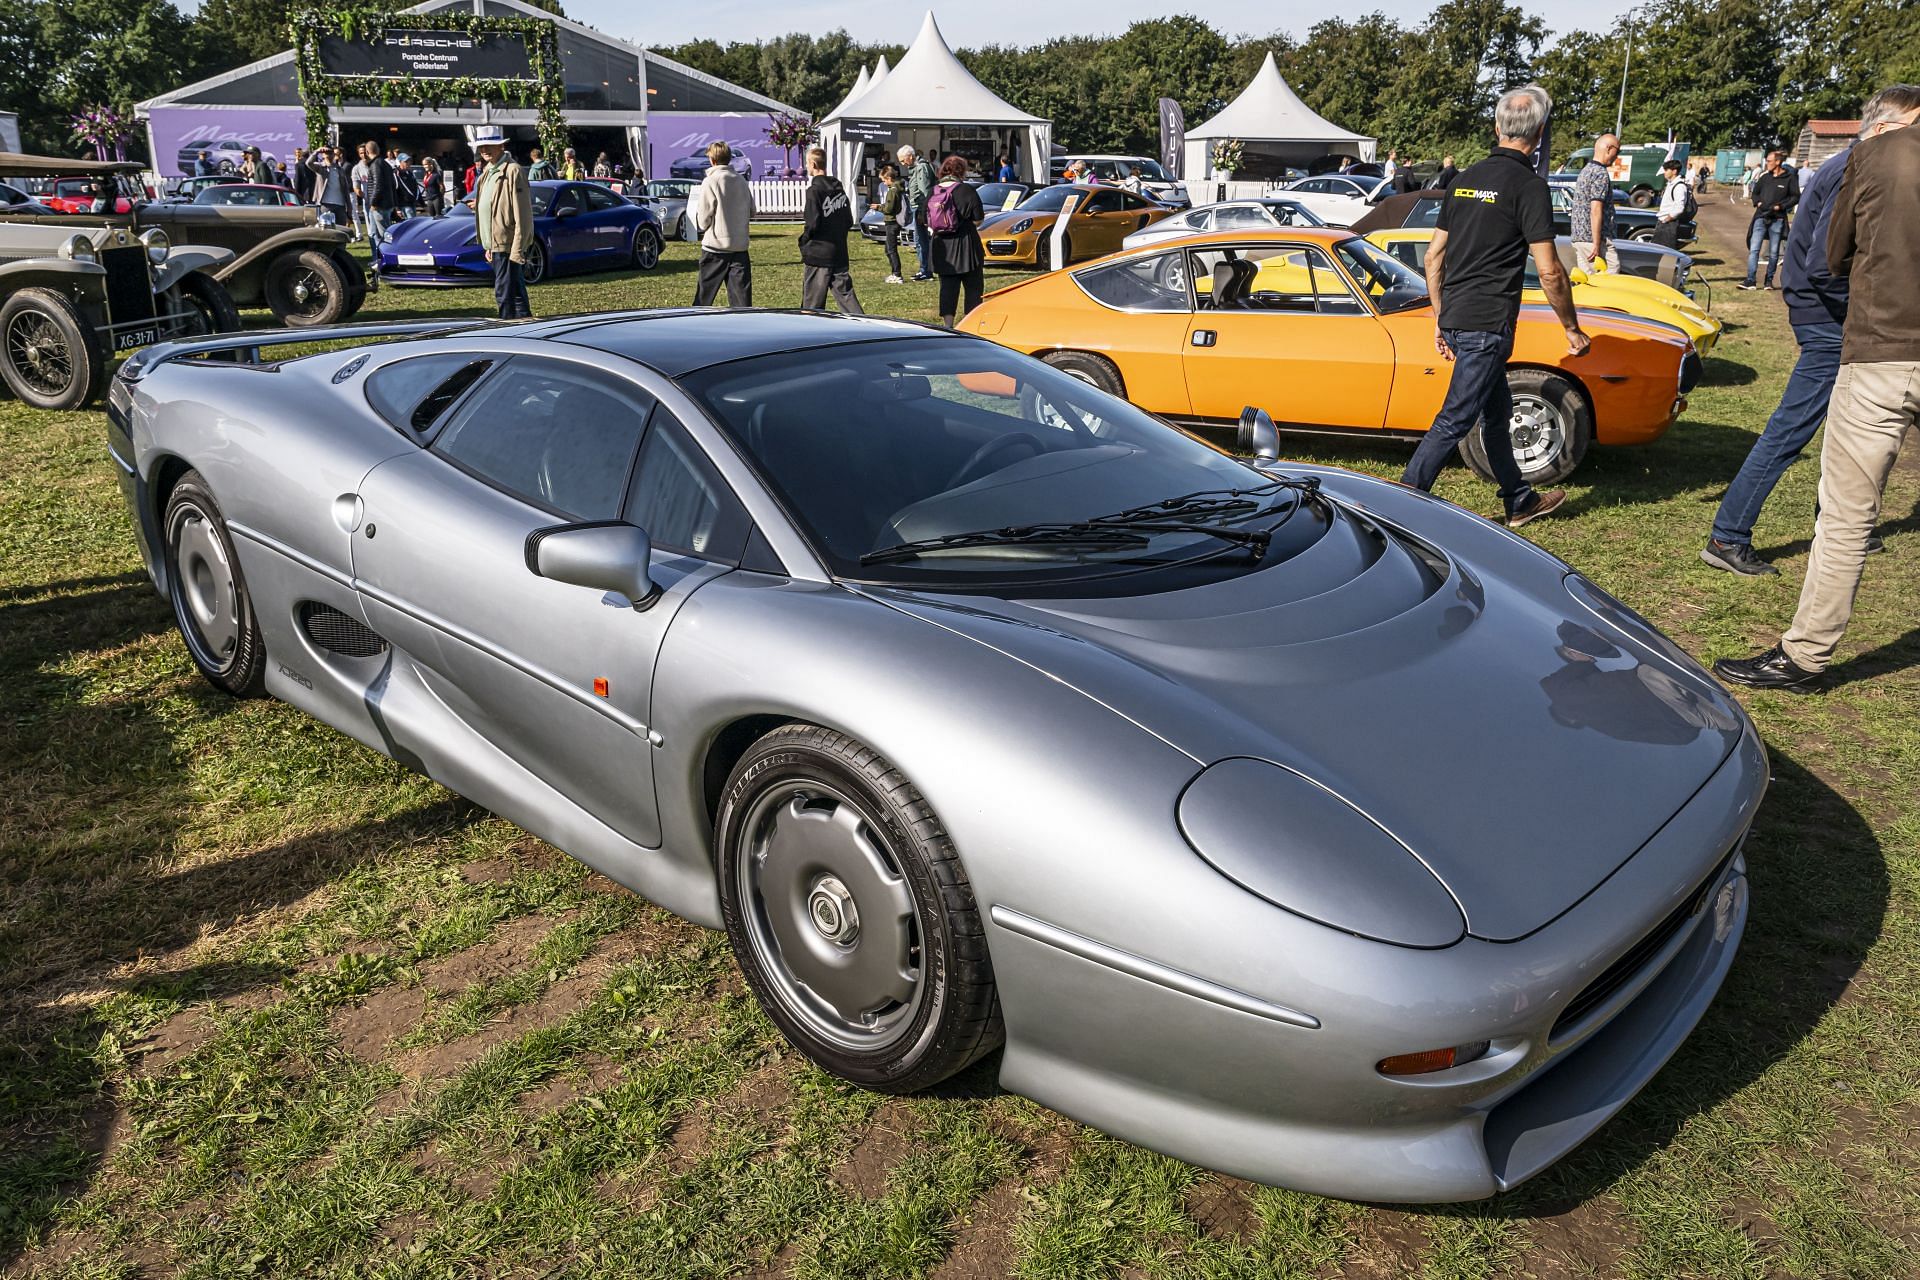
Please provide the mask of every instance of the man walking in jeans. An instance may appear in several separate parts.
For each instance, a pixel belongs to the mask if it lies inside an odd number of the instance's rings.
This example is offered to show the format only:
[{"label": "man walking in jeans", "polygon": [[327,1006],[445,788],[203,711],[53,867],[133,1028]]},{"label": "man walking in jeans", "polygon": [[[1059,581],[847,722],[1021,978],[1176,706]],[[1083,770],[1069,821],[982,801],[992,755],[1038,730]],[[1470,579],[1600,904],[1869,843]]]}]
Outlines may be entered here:
[{"label": "man walking in jeans", "polygon": [[[1752,529],[1765,502],[1788,466],[1798,459],[1824,421],[1841,360],[1843,329],[1849,305],[1849,278],[1830,271],[1825,250],[1836,195],[1852,153],[1850,149],[1823,162],[1800,197],[1798,217],[1788,238],[1782,272],[1783,296],[1800,354],[1778,405],[1724,495],[1700,559],[1714,567],[1751,577],[1778,574],[1778,569],[1755,554],[1751,546]],[[1858,137],[1864,140],[1898,127],[1920,102],[1902,98],[1902,85],[1875,94],[1865,106]]]},{"label": "man walking in jeans", "polygon": [[527,318],[532,315],[523,272],[526,255],[533,242],[533,215],[530,190],[524,170],[506,150],[504,132],[499,126],[478,126],[472,142],[482,168],[476,182],[476,227],[486,260],[492,268],[498,316],[503,319]]},{"label": "man walking in jeans", "polygon": [[1783,165],[1784,152],[1776,150],[1768,152],[1766,168],[1755,178],[1752,188],[1752,198],[1755,211],[1748,232],[1749,249],[1745,277],[1739,288],[1746,290],[1756,290],[1756,275],[1763,245],[1768,247],[1768,261],[1764,287],[1771,289],[1780,257],[1782,240],[1787,231],[1790,213],[1800,198],[1797,174]]},{"label": "man walking in jeans", "polygon": [[1510,446],[1512,399],[1505,372],[1520,306],[1526,260],[1531,253],[1544,292],[1564,327],[1572,356],[1583,354],[1591,343],[1578,324],[1566,274],[1555,250],[1551,199],[1546,183],[1534,172],[1531,160],[1551,108],[1550,96],[1536,84],[1504,93],[1495,109],[1498,145],[1490,156],[1457,175],[1442,203],[1425,264],[1429,293],[1437,313],[1436,349],[1453,367],[1444,405],[1404,472],[1402,483],[1429,491],[1449,454],[1468,432],[1481,425],[1486,454],[1499,484],[1508,527],[1516,528],[1557,508],[1566,498],[1563,489],[1537,494],[1523,478]]},{"label": "man walking in jeans", "polygon": [[1911,267],[1920,257],[1920,219],[1914,216],[1915,191],[1920,191],[1920,129],[1911,127],[1920,115],[1920,85],[1896,85],[1875,98],[1892,100],[1896,112],[1848,153],[1840,186],[1833,200],[1825,249],[1832,273],[1851,278],[1839,369],[1827,413],[1814,539],[1796,616],[1778,644],[1751,658],[1716,661],[1714,671],[1727,682],[1762,688],[1801,688],[1817,681],[1830,663],[1849,622],[1884,488],[1907,431],[1920,423],[1920,292],[1912,288]]}]

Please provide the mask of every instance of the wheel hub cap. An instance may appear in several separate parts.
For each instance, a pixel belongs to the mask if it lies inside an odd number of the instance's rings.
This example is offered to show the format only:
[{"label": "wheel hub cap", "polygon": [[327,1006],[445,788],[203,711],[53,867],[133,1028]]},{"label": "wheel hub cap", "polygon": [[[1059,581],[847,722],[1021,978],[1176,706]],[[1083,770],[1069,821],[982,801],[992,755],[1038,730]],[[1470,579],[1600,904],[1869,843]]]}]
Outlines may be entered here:
[{"label": "wheel hub cap", "polygon": [[912,895],[874,824],[850,800],[815,783],[778,789],[759,800],[748,817],[739,864],[753,947],[781,1002],[823,1036],[849,1047],[868,1049],[882,1043],[912,1019],[922,989],[919,933]]},{"label": "wheel hub cap", "polygon": [[1514,399],[1509,435],[1516,462],[1524,473],[1536,473],[1546,469],[1557,459],[1565,445],[1566,431],[1560,412],[1544,399],[1530,395],[1518,395]]},{"label": "wheel hub cap", "polygon": [[231,569],[224,548],[208,521],[197,512],[186,512],[180,520],[175,540],[178,589],[185,616],[202,648],[202,656],[215,668],[224,665],[233,655],[239,634],[238,610]]}]

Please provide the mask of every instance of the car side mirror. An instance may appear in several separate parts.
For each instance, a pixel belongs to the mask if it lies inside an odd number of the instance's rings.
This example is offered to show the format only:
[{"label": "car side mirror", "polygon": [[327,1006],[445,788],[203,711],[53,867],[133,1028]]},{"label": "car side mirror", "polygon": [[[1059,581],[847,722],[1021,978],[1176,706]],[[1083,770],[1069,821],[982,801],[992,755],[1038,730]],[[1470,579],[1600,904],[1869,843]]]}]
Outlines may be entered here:
[{"label": "car side mirror", "polygon": [[535,575],[576,586],[616,593],[637,609],[647,609],[659,596],[662,588],[652,579],[650,569],[651,539],[643,529],[625,522],[608,521],[554,526],[534,531],[527,539],[525,553],[527,566]]},{"label": "car side mirror", "polygon": [[1244,454],[1252,454],[1258,461],[1269,462],[1277,460],[1279,455],[1279,431],[1266,411],[1248,405],[1240,415],[1237,437],[1237,449]]}]

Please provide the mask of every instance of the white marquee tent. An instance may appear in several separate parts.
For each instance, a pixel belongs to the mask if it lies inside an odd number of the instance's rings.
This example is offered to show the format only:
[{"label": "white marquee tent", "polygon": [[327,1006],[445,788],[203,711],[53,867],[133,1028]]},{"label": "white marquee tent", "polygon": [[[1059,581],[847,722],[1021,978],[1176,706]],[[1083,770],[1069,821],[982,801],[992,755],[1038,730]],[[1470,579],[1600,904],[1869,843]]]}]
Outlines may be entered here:
[{"label": "white marquee tent", "polygon": [[947,130],[985,129],[1023,138],[1024,170],[1028,175],[1046,176],[1051,140],[1051,121],[1019,111],[986,88],[960,62],[943,37],[930,10],[918,34],[898,65],[889,70],[883,58],[861,92],[857,90],[820,121],[822,145],[828,153],[830,170],[844,180],[858,178],[863,139],[848,137],[844,125],[855,120],[893,129],[898,140],[930,153],[949,149],[943,140]]},{"label": "white marquee tent", "polygon": [[1237,139],[1244,144],[1250,167],[1256,169],[1259,157],[1277,164],[1299,165],[1327,154],[1348,154],[1366,162],[1375,158],[1376,139],[1347,131],[1318,115],[1285,82],[1270,51],[1252,81],[1224,110],[1202,124],[1185,132],[1184,175],[1188,181],[1204,180],[1211,173],[1210,151],[1216,140]]}]

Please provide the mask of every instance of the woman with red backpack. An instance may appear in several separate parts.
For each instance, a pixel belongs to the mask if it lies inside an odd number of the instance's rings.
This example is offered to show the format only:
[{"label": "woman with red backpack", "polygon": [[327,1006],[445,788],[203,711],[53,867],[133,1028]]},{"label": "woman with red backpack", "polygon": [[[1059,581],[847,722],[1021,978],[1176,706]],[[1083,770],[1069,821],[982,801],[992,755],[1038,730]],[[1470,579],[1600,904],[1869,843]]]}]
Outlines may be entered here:
[{"label": "woman with red backpack", "polygon": [[983,289],[984,250],[976,228],[984,216],[983,204],[974,188],[965,182],[969,162],[957,155],[949,155],[939,168],[939,181],[929,196],[925,223],[931,235],[931,262],[939,283],[939,313],[948,329],[956,326],[956,308],[964,293],[965,311],[957,312],[960,317],[980,305]]}]

